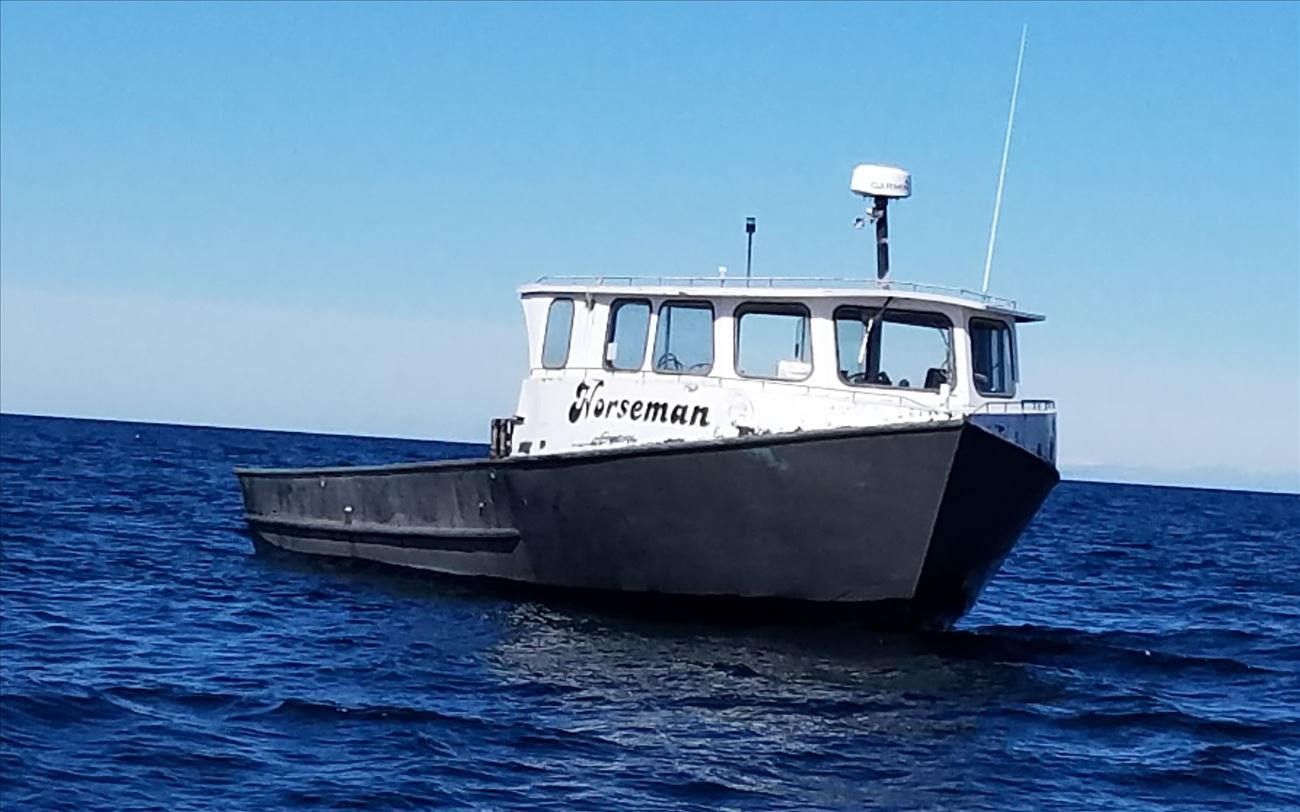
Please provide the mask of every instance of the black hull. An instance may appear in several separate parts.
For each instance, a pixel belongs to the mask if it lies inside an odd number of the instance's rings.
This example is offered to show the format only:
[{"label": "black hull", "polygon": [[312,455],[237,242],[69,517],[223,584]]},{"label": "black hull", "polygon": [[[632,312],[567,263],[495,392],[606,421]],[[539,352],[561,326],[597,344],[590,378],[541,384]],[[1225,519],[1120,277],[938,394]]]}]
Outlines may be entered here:
[{"label": "black hull", "polygon": [[557,455],[363,468],[280,471],[238,471],[250,529],[260,545],[296,552],[356,558],[456,575],[476,576],[652,603],[665,596],[700,604],[738,598],[754,609],[788,606],[803,615],[826,611],[889,618],[888,625],[947,626],[969,608],[1059,478],[1055,468],[1032,454],[966,421],[896,428],[825,431]]}]

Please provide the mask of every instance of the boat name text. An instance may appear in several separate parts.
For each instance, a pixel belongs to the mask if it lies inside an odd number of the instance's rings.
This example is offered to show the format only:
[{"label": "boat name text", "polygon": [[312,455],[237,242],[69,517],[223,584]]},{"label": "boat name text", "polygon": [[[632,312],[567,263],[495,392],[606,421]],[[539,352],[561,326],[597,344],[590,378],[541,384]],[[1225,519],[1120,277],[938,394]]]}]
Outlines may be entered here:
[{"label": "boat name text", "polygon": [[628,419],[633,421],[669,423],[677,425],[708,426],[709,407],[705,406],[689,406],[685,404],[627,398],[607,400],[596,395],[603,386],[605,381],[597,381],[593,384],[584,381],[577,386],[574,403],[569,407],[568,418],[571,424],[585,418],[607,418]]}]

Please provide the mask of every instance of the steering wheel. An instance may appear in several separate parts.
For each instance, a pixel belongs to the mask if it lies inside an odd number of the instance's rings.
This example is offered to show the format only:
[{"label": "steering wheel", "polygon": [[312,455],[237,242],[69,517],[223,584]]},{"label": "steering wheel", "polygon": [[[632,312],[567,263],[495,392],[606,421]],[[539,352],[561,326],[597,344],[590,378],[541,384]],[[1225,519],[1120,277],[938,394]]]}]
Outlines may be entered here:
[{"label": "steering wheel", "polygon": [[874,376],[870,373],[865,371],[848,375],[846,379],[849,383],[856,384],[876,384],[888,386],[893,384],[886,372],[882,371],[877,372]]},{"label": "steering wheel", "polygon": [[658,358],[655,364],[655,370],[682,371],[683,365],[677,357],[672,352],[666,352]]}]

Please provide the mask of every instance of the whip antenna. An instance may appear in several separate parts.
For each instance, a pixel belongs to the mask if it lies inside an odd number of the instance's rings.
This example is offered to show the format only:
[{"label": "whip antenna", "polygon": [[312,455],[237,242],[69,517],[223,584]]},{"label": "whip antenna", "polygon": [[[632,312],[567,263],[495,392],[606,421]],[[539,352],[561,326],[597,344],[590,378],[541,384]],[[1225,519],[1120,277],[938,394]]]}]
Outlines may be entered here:
[{"label": "whip antenna", "polygon": [[988,288],[1003,192],[1005,176],[1022,68],[1027,29],[1027,24],[1024,24],[1022,30],[1010,108],[995,199],[992,222],[984,270],[981,292],[986,293]]}]

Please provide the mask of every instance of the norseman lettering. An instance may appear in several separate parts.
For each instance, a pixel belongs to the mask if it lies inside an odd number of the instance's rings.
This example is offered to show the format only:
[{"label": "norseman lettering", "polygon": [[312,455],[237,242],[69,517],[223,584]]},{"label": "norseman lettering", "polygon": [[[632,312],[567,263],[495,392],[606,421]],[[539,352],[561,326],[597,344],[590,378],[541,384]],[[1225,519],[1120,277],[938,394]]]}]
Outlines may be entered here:
[{"label": "norseman lettering", "polygon": [[625,398],[614,400],[606,400],[596,395],[605,383],[599,380],[592,383],[580,382],[575,391],[574,400],[568,411],[569,422],[576,423],[583,418],[615,418],[643,422],[655,422],[706,427],[709,423],[708,419],[709,407]]}]

